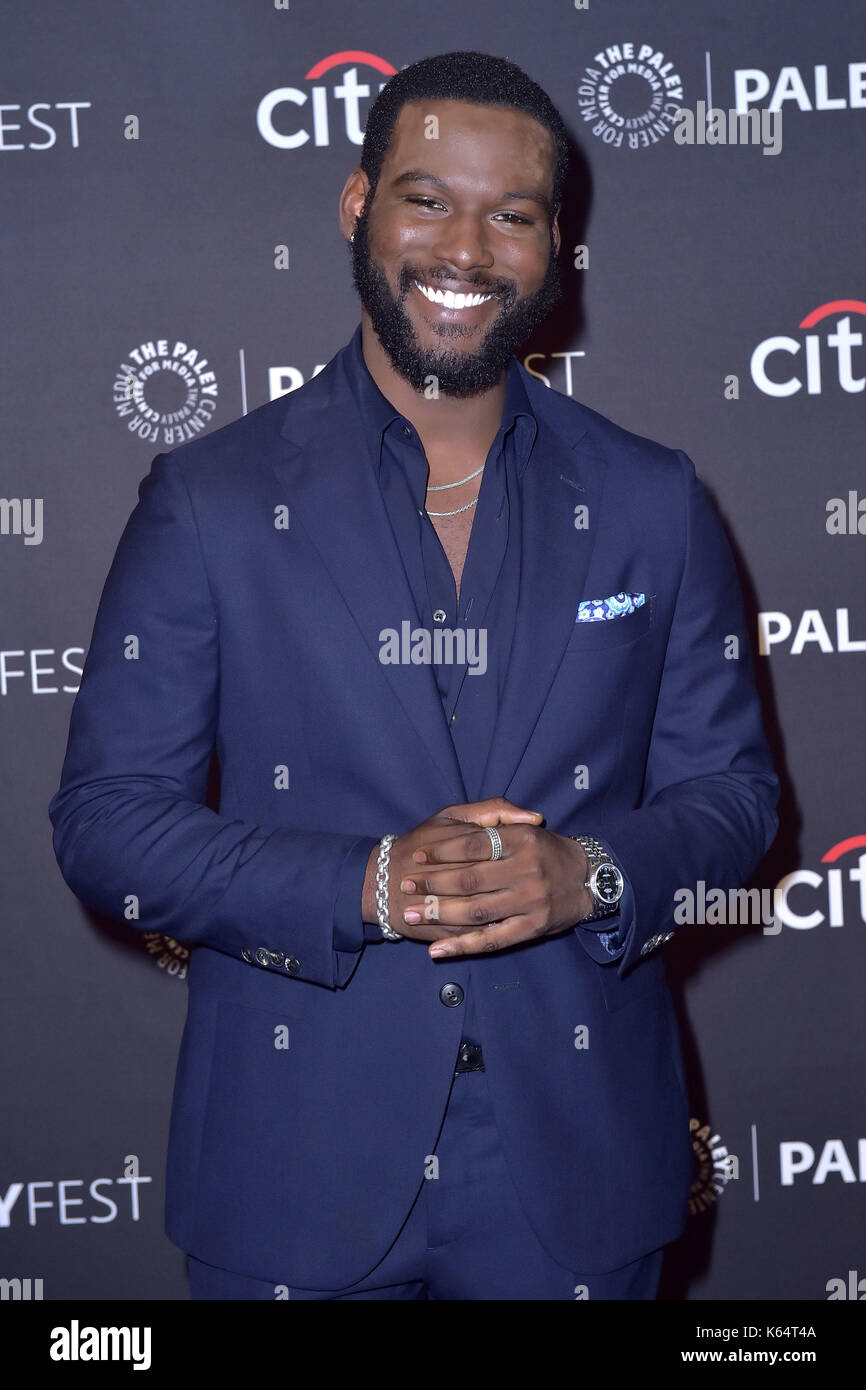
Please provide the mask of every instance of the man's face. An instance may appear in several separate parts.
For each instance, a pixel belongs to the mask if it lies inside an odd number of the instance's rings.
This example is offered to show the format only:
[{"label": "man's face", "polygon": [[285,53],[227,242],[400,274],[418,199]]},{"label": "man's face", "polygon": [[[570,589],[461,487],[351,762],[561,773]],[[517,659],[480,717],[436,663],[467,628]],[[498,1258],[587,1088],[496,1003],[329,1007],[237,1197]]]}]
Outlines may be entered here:
[{"label": "man's face", "polygon": [[[356,223],[352,254],[354,283],[376,333],[395,370],[420,393],[433,375],[441,393],[466,397],[488,390],[498,381],[514,352],[560,297],[561,290],[556,255],[560,235],[550,216],[555,152],[552,135],[530,116],[511,108],[478,106],[456,101],[407,103],[399,113],[373,198],[368,199]],[[433,302],[435,292],[473,297],[470,302]],[[436,129],[430,117],[438,121],[437,139],[425,134]]]}]

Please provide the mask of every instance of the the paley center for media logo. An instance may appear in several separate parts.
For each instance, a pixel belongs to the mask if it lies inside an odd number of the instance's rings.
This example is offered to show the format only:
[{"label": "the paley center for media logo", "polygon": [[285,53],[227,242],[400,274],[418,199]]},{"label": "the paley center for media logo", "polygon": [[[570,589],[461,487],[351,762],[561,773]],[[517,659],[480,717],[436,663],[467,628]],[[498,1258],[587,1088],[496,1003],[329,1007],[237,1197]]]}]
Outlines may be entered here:
[{"label": "the paley center for media logo", "polygon": [[595,137],[613,148],[637,150],[656,144],[671,132],[683,103],[684,92],[682,79],[673,60],[653,44],[630,40],[609,45],[597,52],[581,74],[577,89],[577,105],[580,116]]},{"label": "the paley center for media logo", "polygon": [[129,431],[148,443],[173,447],[192,439],[209,427],[217,407],[218,382],[206,356],[197,348],[180,339],[149,339],[128,350],[114,376],[113,399],[117,414]]}]

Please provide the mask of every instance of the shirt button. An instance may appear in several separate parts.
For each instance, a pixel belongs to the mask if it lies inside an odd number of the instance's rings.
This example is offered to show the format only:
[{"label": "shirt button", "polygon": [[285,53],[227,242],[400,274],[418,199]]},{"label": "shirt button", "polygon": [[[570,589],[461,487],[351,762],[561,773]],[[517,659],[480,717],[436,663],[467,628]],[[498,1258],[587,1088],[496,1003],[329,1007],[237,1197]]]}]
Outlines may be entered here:
[{"label": "shirt button", "polygon": [[448,1007],[455,1007],[462,1003],[464,996],[464,991],[457,983],[446,983],[441,988],[439,992],[439,997],[441,1002]]},{"label": "shirt button", "polygon": [[446,611],[438,607],[433,614],[433,619],[435,623],[440,624],[445,622],[447,617]]},{"label": "shirt button", "polygon": [[450,722],[453,724],[457,721],[457,716],[455,712],[454,714],[452,714]]}]

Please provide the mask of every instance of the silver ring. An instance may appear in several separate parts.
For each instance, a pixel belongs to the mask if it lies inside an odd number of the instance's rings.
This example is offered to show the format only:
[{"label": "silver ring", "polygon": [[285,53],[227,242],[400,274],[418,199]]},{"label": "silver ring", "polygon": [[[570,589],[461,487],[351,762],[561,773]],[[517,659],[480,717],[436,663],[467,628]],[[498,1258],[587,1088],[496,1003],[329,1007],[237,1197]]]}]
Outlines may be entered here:
[{"label": "silver ring", "polygon": [[491,862],[501,859],[502,854],[502,844],[501,837],[497,829],[493,827],[484,827],[490,839],[492,848]]}]

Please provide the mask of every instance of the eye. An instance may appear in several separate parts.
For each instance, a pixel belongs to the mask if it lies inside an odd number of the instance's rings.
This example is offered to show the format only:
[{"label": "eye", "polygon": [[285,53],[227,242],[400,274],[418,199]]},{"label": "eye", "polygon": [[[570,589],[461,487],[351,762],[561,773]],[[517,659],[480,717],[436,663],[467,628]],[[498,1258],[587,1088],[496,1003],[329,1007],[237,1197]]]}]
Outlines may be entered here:
[{"label": "eye", "polygon": [[[407,195],[405,201],[427,208],[443,208],[444,204],[425,195]],[[520,215],[512,211],[506,211],[495,216],[509,219],[506,225],[534,225],[532,219]]]}]

